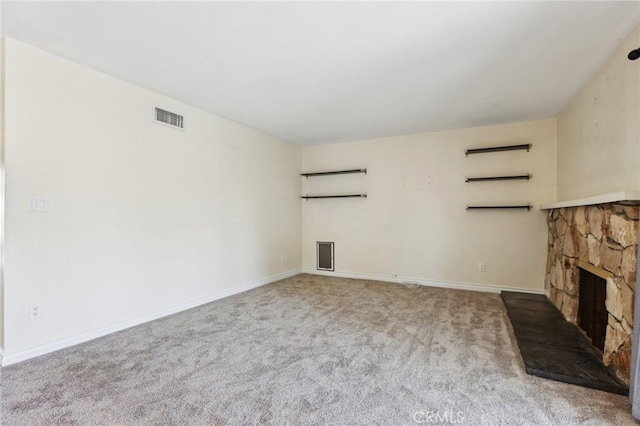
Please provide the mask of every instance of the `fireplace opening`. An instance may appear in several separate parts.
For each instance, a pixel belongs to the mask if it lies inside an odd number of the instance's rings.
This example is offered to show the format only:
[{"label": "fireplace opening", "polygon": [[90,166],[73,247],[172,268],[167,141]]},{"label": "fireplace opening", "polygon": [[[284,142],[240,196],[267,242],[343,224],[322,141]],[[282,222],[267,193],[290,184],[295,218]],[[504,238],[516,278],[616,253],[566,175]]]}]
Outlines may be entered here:
[{"label": "fireplace opening", "polygon": [[605,306],[606,294],[606,280],[594,274],[583,268],[579,268],[580,273],[579,278],[579,293],[578,318],[578,325],[590,339],[593,346],[604,352],[604,347],[608,317],[608,313]]}]

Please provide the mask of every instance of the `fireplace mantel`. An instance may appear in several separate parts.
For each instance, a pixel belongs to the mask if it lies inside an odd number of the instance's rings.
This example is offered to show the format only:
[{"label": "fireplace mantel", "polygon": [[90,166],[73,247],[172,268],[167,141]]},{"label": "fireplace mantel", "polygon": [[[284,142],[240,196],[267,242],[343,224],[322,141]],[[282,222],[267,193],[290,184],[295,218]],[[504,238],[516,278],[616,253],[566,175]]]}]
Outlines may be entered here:
[{"label": "fireplace mantel", "polygon": [[610,203],[623,202],[627,202],[635,204],[640,203],[640,192],[636,191],[620,191],[618,192],[608,193],[580,199],[570,200],[539,205],[541,210],[548,210],[560,208],[583,206]]}]

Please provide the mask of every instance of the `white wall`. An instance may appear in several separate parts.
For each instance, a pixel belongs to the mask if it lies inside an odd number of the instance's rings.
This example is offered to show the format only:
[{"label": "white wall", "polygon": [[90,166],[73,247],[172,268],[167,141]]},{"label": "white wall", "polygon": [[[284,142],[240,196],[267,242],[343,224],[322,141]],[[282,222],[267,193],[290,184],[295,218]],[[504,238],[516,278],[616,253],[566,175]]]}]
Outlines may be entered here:
[{"label": "white wall", "polygon": [[[413,135],[303,148],[303,171],[321,171],[367,167],[368,175],[343,175],[303,179],[303,193],[316,194],[366,192],[368,199],[327,199],[303,201],[303,269],[315,271],[315,241],[335,241],[336,273],[402,281],[443,282],[453,285],[467,284],[472,288],[496,286],[543,291],[547,244],[546,214],[537,208],[540,203],[556,198],[556,120],[549,120]],[[534,211],[465,211],[466,204],[498,203],[528,203],[535,205]],[[533,144],[532,152],[518,151],[464,156],[465,149],[528,142]],[[465,177],[527,173],[534,175],[531,181],[465,183]],[[479,262],[486,262],[486,272],[478,272]]]},{"label": "white wall", "polygon": [[[6,39],[6,230],[5,279],[5,362],[12,362],[167,313],[251,287],[300,267],[300,148],[245,127],[51,55],[11,39]],[[185,132],[152,123],[152,112],[155,105],[185,114]],[[48,213],[27,213],[28,196],[48,197]],[[28,319],[31,304],[41,304],[41,319]]]},{"label": "white wall", "polygon": [[640,60],[629,61],[626,54],[640,46],[640,26],[637,26],[626,38],[599,72],[574,98],[558,118],[558,200],[563,201],[623,190],[640,191]]}]

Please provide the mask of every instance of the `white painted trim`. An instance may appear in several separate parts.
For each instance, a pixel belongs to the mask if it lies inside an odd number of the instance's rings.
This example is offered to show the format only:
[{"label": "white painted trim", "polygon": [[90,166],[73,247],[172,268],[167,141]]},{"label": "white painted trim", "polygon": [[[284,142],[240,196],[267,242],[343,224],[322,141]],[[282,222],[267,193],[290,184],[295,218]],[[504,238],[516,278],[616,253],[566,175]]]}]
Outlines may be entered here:
[{"label": "white painted trim", "polygon": [[151,321],[186,310],[227,297],[287,278],[297,275],[301,273],[301,269],[299,268],[246,284],[232,290],[214,293],[206,297],[146,315],[130,320],[77,335],[53,342],[14,353],[4,354],[1,361],[1,366],[6,366],[88,341],[119,331]]},{"label": "white painted trim", "polygon": [[585,198],[539,205],[541,210],[548,210],[558,208],[583,206],[624,201],[640,201],[640,192],[636,191],[620,191],[618,192],[602,194]]},{"label": "white painted trim", "polygon": [[464,290],[494,293],[499,293],[502,291],[510,291],[545,295],[545,289],[532,289],[494,285],[471,283],[466,283],[406,277],[402,277],[383,275],[346,272],[337,271],[335,272],[328,272],[307,268],[303,268],[301,272],[309,274],[347,278],[371,280],[405,284],[413,284],[425,286]]}]

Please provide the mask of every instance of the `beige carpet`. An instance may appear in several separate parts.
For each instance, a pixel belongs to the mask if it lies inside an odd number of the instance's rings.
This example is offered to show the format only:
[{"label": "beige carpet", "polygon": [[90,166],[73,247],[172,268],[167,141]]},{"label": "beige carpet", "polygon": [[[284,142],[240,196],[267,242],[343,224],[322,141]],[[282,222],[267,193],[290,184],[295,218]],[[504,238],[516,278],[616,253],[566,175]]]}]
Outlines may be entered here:
[{"label": "beige carpet", "polygon": [[412,289],[396,284],[301,275],[80,345],[2,369],[2,425],[108,424],[112,425],[317,424],[368,424],[408,425],[436,423],[503,425],[616,425],[633,424],[628,398],[525,375],[500,295],[423,287]]}]

